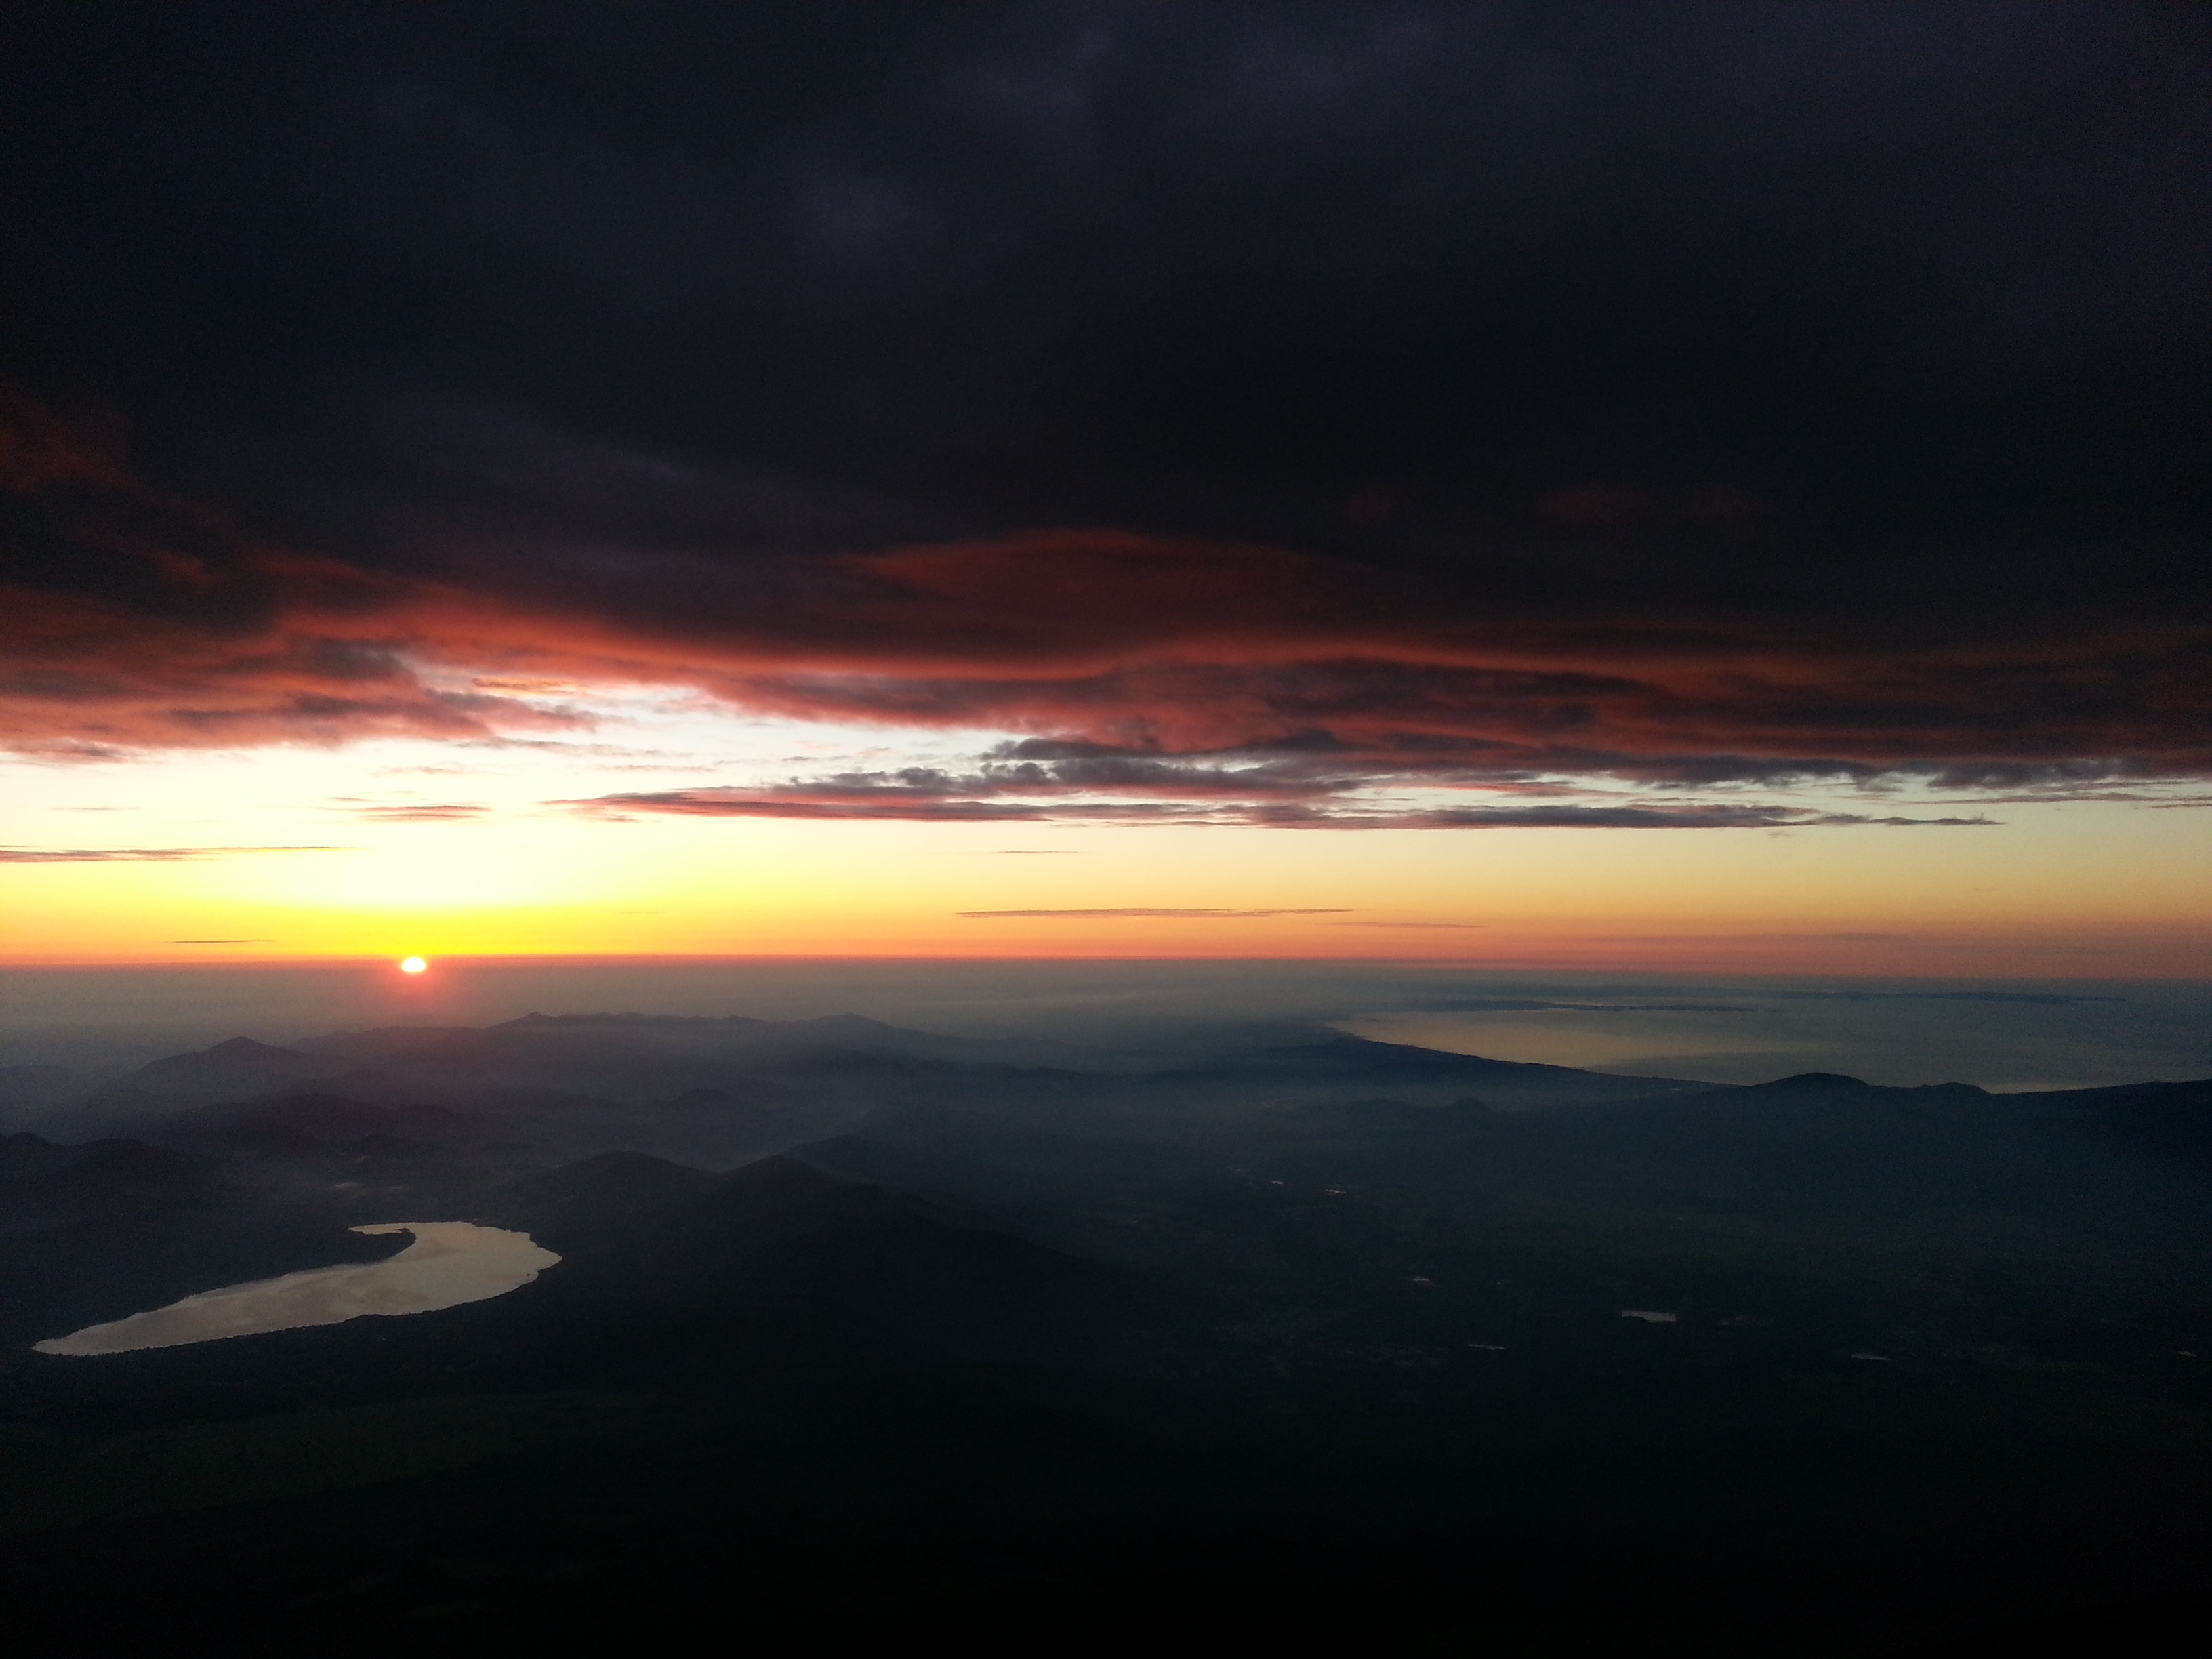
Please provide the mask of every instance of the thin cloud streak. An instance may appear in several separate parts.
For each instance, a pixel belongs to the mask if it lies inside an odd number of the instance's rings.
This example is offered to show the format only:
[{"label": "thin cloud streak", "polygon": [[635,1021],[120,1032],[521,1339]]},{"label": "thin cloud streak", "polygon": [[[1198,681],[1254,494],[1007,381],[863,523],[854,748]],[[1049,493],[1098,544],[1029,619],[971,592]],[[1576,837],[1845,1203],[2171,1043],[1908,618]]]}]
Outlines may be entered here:
[{"label": "thin cloud streak", "polygon": [[353,817],[371,822],[408,823],[474,822],[486,817],[492,810],[478,805],[446,805],[367,806],[353,809]]},{"label": "thin cloud streak", "polygon": [[1821,943],[1884,943],[1911,939],[1916,936],[1892,932],[1841,931],[1834,932],[1775,932],[1722,934],[1650,934],[1577,937],[1576,943],[1616,945],[1720,945],[1814,942]]},{"label": "thin cloud streak", "polygon": [[[1038,823],[1234,826],[1312,830],[1541,829],[1677,830],[1772,830],[1849,827],[1993,827],[1996,821],[1979,817],[1927,818],[1831,812],[1778,805],[1686,805],[1661,807],[1594,806],[1392,808],[1348,799],[1317,805],[1225,799],[1031,801],[943,798],[925,784],[910,781],[873,787],[848,777],[757,790],[720,788],[633,793],[547,803],[609,822],[633,821],[638,813],[683,816],[941,823],[1011,821]],[[947,778],[943,787],[954,788],[963,781]]]},{"label": "thin cloud streak", "polygon": [[1213,920],[1223,919],[1250,919],[1285,915],[1346,915],[1346,909],[1326,908],[1039,908],[963,911],[952,914],[968,919],[1040,918],[1051,919],[1122,919],[1151,918]]},{"label": "thin cloud streak", "polygon": [[1480,930],[1488,927],[1489,924],[1460,922],[1359,921],[1324,923],[1321,925],[1334,927],[1382,929],[1450,930]]},{"label": "thin cloud streak", "polygon": [[111,848],[104,849],[0,848],[0,863],[70,863],[137,861],[164,862],[189,861],[255,854],[357,850],[342,846],[243,846],[156,848]]}]

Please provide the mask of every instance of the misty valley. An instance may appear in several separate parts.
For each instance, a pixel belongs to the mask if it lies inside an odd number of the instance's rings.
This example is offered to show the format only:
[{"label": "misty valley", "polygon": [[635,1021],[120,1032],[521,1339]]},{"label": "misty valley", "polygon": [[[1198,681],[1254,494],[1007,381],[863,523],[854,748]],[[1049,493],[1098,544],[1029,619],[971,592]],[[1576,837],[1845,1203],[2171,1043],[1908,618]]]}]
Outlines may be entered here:
[{"label": "misty valley", "polygon": [[2212,1083],[2000,1094],[1956,1082],[1897,1089],[1819,1073],[1737,1086],[1493,1060],[1314,1030],[1230,1030],[1157,1048],[931,1034],[865,1019],[536,1015],[483,1027],[391,1027],[272,1046],[241,1037],[100,1077],[44,1066],[0,1070],[11,1133],[0,1139],[0,1525],[17,1617],[113,1644],[193,1626],[250,1650],[668,1627],[734,1607],[775,1642],[898,1633],[1013,1645],[1079,1607],[1101,1641],[1322,1631],[1401,1651],[1553,1652],[1626,1640],[1636,1652],[1904,1652],[2071,1608],[2200,1594],[2212,1528]]}]

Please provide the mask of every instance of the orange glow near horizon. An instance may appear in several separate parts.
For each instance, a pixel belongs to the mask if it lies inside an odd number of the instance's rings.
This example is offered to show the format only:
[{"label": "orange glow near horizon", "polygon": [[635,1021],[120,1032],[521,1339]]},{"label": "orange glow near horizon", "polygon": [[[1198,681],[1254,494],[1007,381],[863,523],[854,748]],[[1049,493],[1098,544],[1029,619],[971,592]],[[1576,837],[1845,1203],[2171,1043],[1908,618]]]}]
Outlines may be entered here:
[{"label": "orange glow near horizon", "polygon": [[[2170,835],[2140,836],[2130,856],[2076,866],[2071,836],[1820,830],[1778,838],[1728,832],[1526,830],[1315,834],[1257,830],[1060,830],[1053,856],[1001,856],[1002,828],[671,820],[629,825],[577,825],[494,854],[483,825],[386,832],[387,845],[342,853],[251,854],[192,861],[6,866],[3,958],[14,961],[207,961],[434,956],[830,956],[1393,958],[1598,967],[1612,963],[1798,971],[2187,976],[2205,973],[2212,884],[2194,848]],[[1189,910],[1187,915],[961,915],[1117,909]],[[2172,814],[2123,820],[2118,830],[2179,829]],[[497,883],[477,881],[488,860],[500,866]]]},{"label": "orange glow near horizon", "polygon": [[[569,758],[498,754],[458,782],[452,750],[393,744],[381,751],[286,751],[100,768],[9,768],[6,842],[93,852],[0,866],[0,960],[20,964],[580,956],[1399,959],[1533,967],[1677,966],[1704,970],[1996,976],[2212,977],[2212,864],[2205,812],[2094,801],[2004,804],[1979,828],[1836,827],[1784,830],[1557,829],[1306,830],[1262,828],[580,816],[558,805],[597,787]],[[100,848],[153,849],[118,859]]]}]

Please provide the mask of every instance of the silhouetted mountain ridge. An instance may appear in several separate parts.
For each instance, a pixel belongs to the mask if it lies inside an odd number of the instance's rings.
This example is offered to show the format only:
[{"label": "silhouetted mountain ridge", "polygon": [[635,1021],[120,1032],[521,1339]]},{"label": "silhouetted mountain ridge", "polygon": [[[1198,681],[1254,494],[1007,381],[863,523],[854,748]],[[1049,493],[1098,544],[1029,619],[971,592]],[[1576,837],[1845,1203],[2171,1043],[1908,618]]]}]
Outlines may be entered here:
[{"label": "silhouetted mountain ridge", "polygon": [[427,1150],[462,1145],[481,1133],[480,1126],[466,1115],[439,1106],[419,1103],[386,1107],[332,1093],[301,1091],[238,1105],[222,1104],[190,1109],[161,1120],[154,1132],[166,1143],[220,1149],[277,1151],[348,1146],[374,1139]]}]

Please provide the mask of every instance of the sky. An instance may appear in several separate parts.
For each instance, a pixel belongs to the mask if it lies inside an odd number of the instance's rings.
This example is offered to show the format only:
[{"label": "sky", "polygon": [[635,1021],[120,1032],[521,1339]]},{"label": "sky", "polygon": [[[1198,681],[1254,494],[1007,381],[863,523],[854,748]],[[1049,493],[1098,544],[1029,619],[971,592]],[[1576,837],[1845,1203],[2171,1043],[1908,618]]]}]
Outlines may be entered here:
[{"label": "sky", "polygon": [[0,959],[22,965],[523,956],[1374,958],[1539,969],[2165,980],[2212,977],[2207,415],[2212,385],[2212,21],[2174,5],[1418,3],[139,5],[15,5],[0,70],[8,203],[0,237]]}]

